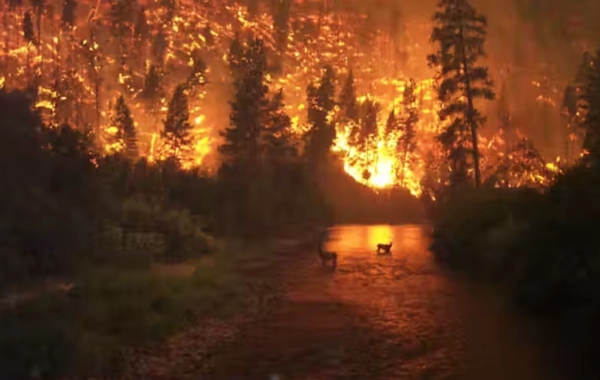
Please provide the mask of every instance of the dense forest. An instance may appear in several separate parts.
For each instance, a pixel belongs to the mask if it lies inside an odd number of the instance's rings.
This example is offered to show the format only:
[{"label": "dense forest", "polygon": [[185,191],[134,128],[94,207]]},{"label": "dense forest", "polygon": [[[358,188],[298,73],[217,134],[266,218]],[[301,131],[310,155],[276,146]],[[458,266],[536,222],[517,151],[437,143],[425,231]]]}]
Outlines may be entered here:
[{"label": "dense forest", "polygon": [[[228,1],[116,0],[95,3],[87,0],[8,0],[2,3],[2,53],[0,57],[0,163],[3,175],[0,222],[0,294],[8,295],[55,280],[69,285],[57,298],[3,314],[0,323],[11,328],[0,334],[0,367],[13,377],[29,376],[34,369],[43,377],[105,371],[95,352],[81,351],[81,369],[64,359],[92,340],[111,353],[115,346],[135,344],[139,338],[102,330],[113,321],[109,310],[102,321],[82,316],[91,304],[99,307],[133,283],[151,294],[139,310],[131,310],[131,326],[152,312],[165,333],[173,315],[160,310],[152,296],[167,297],[169,286],[194,288],[199,282],[161,286],[144,276],[131,278],[129,272],[143,273],[154,264],[186,262],[219,251],[217,239],[263,240],[276,236],[295,236],[335,222],[378,223],[422,221],[424,208],[435,223],[433,250],[438,258],[479,274],[491,272],[525,300],[551,297],[568,288],[590,297],[597,257],[593,232],[600,133],[600,53],[578,51],[571,65],[578,68],[569,79],[548,77],[549,68],[540,69],[541,81],[528,79],[527,100],[513,99],[522,80],[524,62],[500,63],[487,55],[488,20],[466,0],[441,0],[432,20],[413,21],[397,6],[388,5],[387,19],[371,7],[285,0],[232,2]],[[40,327],[45,312],[68,315]],[[67,326],[80,318],[80,335],[72,337]],[[107,272],[117,277],[111,289],[104,289]],[[531,125],[549,125],[540,136]],[[543,27],[534,23],[537,34],[544,34]],[[581,41],[590,36],[569,35]]]}]

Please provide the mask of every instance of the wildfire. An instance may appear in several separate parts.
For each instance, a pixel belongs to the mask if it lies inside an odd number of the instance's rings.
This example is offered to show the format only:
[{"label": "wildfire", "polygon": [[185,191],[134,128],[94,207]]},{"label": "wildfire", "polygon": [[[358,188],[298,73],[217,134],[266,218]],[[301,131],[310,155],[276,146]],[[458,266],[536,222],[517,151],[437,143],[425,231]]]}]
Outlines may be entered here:
[{"label": "wildfire", "polygon": [[[226,63],[229,44],[238,30],[242,36],[251,34],[263,39],[269,51],[277,51],[272,17],[266,11],[253,16],[241,5],[214,1],[209,3],[186,1],[178,3],[172,18],[166,23],[165,10],[159,1],[144,1],[147,22],[153,36],[134,53],[129,53],[130,66],[120,67],[107,9],[103,7],[94,11],[91,20],[76,20],[73,30],[61,29],[60,12],[45,12],[41,39],[52,43],[36,45],[32,50],[19,33],[20,20],[12,16],[9,31],[15,38],[6,39],[2,60],[10,70],[0,80],[0,86],[22,87],[33,80],[23,68],[33,64],[39,74],[39,99],[37,106],[49,120],[56,121],[60,100],[55,88],[57,72],[72,75],[72,84],[78,88],[79,94],[69,121],[77,125],[93,125],[102,137],[114,134],[109,123],[110,105],[121,92],[125,95],[139,129],[139,147],[149,160],[161,160],[164,146],[159,131],[166,116],[168,99],[175,86],[185,80],[189,72],[191,53],[199,49],[207,63],[207,81],[197,95],[189,98],[194,144],[190,149],[177,152],[185,168],[204,165],[208,156],[213,155],[219,142],[218,133],[228,122],[228,99],[231,84]],[[355,76],[360,99],[372,99],[380,106],[376,135],[364,146],[359,147],[350,140],[351,125],[338,122],[336,126],[337,134],[333,150],[343,160],[345,171],[357,181],[377,189],[402,185],[417,197],[421,192],[421,180],[425,172],[424,158],[434,144],[434,137],[440,130],[431,71],[420,72],[416,89],[419,118],[416,133],[417,148],[403,168],[397,148],[398,135],[385,130],[385,121],[390,112],[402,113],[402,95],[408,79],[398,69],[395,40],[388,34],[374,28],[364,16],[350,13],[331,15],[308,9],[306,3],[290,15],[282,72],[269,78],[270,86],[282,88],[286,98],[286,108],[295,130],[300,133],[306,130],[306,86],[318,80],[324,65],[331,65],[337,75],[338,87],[351,68]],[[167,69],[163,79],[164,95],[156,106],[156,113],[150,115],[139,97],[146,69],[152,61],[152,43],[159,31],[164,34],[164,65]],[[415,50],[414,59],[421,66],[424,57],[417,42],[404,46],[409,53]],[[94,10],[95,0],[81,0],[78,6]],[[123,149],[117,145],[106,143],[105,152]],[[62,1],[49,1],[55,9],[62,9]],[[210,34],[205,34],[206,27],[210,25]],[[147,63],[135,66],[134,61]],[[134,42],[130,42],[129,49],[133,49]],[[363,36],[367,29],[371,34]]]}]

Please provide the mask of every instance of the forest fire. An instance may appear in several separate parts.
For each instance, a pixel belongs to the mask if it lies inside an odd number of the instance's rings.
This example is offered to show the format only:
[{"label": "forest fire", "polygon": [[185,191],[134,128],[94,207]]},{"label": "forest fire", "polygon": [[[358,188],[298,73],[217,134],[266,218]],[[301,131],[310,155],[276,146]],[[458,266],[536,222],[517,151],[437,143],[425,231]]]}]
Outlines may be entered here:
[{"label": "forest fire", "polygon": [[[256,36],[263,40],[274,64],[280,65],[267,79],[272,90],[282,89],[285,96],[285,108],[299,137],[307,128],[306,87],[318,80],[325,65],[333,67],[338,90],[351,69],[354,75],[359,104],[374,103],[374,127],[366,140],[358,143],[351,138],[356,125],[340,119],[339,108],[330,116],[338,133],[332,149],[343,159],[345,171],[358,181],[374,188],[405,187],[414,195],[420,195],[426,153],[434,144],[441,127],[437,114],[438,109],[431,72],[426,69],[416,81],[414,106],[418,111],[414,140],[409,152],[400,143],[402,132],[387,127],[386,120],[391,113],[402,119],[407,111],[403,93],[410,78],[403,77],[398,63],[414,46],[403,46],[402,52],[388,32],[376,30],[362,14],[324,14],[301,4],[292,13],[288,7],[250,14],[246,7],[234,4],[182,2],[176,6],[167,1],[144,2],[143,6],[132,1],[121,0],[94,8],[101,3],[89,0],[78,2],[76,9],[72,0],[50,2],[46,11],[38,13],[21,5],[3,9],[4,48],[2,59],[6,75],[0,82],[9,89],[37,84],[39,100],[36,105],[50,124],[70,123],[96,132],[107,153],[123,148],[116,140],[112,121],[116,98],[121,94],[132,108],[131,112],[137,126],[140,154],[154,160],[165,158],[167,153],[175,150],[184,167],[214,166],[219,131],[227,126],[231,85],[227,64],[229,44],[237,36]],[[189,118],[193,128],[193,141],[189,147],[169,147],[159,131],[168,109],[168,99],[178,84],[189,80],[190,67],[198,82],[193,94],[189,94]],[[40,29],[26,26],[19,14],[33,14]],[[149,94],[146,87],[151,80],[156,80],[155,93]]]}]

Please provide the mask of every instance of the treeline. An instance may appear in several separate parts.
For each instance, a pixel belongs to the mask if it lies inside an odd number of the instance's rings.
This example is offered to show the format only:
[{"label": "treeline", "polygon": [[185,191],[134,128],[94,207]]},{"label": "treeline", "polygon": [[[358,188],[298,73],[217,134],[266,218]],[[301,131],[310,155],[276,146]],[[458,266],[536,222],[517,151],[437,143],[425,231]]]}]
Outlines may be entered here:
[{"label": "treeline", "polygon": [[[513,170],[528,174],[519,167],[501,166],[492,181],[482,181],[479,165],[477,131],[486,119],[473,107],[477,98],[492,99],[493,94],[486,68],[477,66],[477,61],[482,55],[486,21],[464,0],[453,0],[440,2],[440,12],[436,13],[437,26],[432,36],[441,48],[429,61],[440,69],[439,97],[447,101],[439,116],[451,118],[451,122],[439,138],[448,158],[447,181],[436,187],[434,193],[438,200],[432,209],[434,224],[432,250],[439,259],[478,277],[495,280],[523,305],[530,308],[562,307],[567,304],[594,305],[600,300],[598,263],[599,255],[597,234],[593,230],[594,222],[600,215],[596,206],[600,190],[598,168],[600,145],[600,51],[594,55],[586,53],[574,83],[565,90],[564,108],[571,127],[583,136],[583,152],[577,162],[563,170],[548,187],[540,189],[502,188],[502,179],[513,174]],[[538,153],[521,142],[522,148],[531,151],[524,156],[529,162],[538,161]],[[467,51],[466,57],[455,52]],[[463,25],[457,31],[454,25]]]}]

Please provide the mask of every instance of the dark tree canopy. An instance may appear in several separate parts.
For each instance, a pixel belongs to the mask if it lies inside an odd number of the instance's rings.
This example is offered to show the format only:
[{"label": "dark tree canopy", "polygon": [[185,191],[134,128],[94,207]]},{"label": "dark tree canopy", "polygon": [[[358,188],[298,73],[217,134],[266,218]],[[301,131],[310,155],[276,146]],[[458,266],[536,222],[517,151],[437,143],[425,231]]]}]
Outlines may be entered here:
[{"label": "dark tree canopy", "polygon": [[350,70],[342,88],[340,92],[339,101],[340,112],[342,117],[350,121],[358,122],[359,114],[359,110],[357,102],[357,98],[356,87],[355,87],[353,71]]},{"label": "dark tree canopy", "polygon": [[111,123],[116,129],[114,137],[115,142],[119,142],[123,144],[124,148],[124,155],[131,159],[135,159],[138,155],[137,137],[134,122],[129,108],[126,103],[124,96],[122,94],[117,100],[114,111],[114,117]]},{"label": "dark tree canopy", "polygon": [[189,147],[192,142],[192,126],[189,121],[189,114],[188,99],[186,93],[186,87],[183,83],[177,86],[169,103],[166,119],[164,121],[164,128],[162,133],[162,137],[167,143],[173,157],[177,157],[182,148]]},{"label": "dark tree canopy", "polygon": [[313,84],[309,85],[307,89],[308,111],[308,120],[310,128],[307,133],[306,138],[306,153],[308,160],[314,164],[321,162],[326,161],[336,136],[335,126],[332,120],[330,120],[330,114],[334,108],[335,104],[334,96],[335,94],[334,79],[334,72],[331,66],[326,66],[322,77],[317,86]]},{"label": "dark tree canopy", "polygon": [[416,83],[412,78],[406,85],[403,95],[403,107],[404,115],[399,125],[401,134],[399,138],[397,146],[402,157],[401,164],[402,170],[400,174],[400,186],[404,185],[406,167],[409,163],[409,159],[416,148],[416,130],[419,119],[416,91]]},{"label": "dark tree canopy", "polygon": [[235,95],[231,104],[230,125],[222,134],[226,142],[219,149],[229,166],[238,169],[247,168],[251,170],[256,169],[262,154],[261,142],[265,126],[267,122],[269,101],[268,96],[269,89],[265,82],[265,78],[267,67],[266,54],[262,39],[251,39],[245,49],[239,42],[232,45],[230,56],[230,64],[235,73],[234,80]]},{"label": "dark tree canopy", "polygon": [[34,34],[34,31],[33,24],[30,12],[25,12],[25,14],[23,20],[23,37],[30,43],[34,43],[36,42]]},{"label": "dark tree canopy", "polygon": [[264,143],[267,157],[271,162],[278,163],[287,159],[297,156],[297,150],[293,140],[293,134],[291,128],[291,120],[285,111],[284,97],[283,90],[280,89],[273,95],[269,105],[267,127],[265,131]]},{"label": "dark tree canopy", "polygon": [[429,65],[438,69],[438,98],[444,105],[439,114],[442,121],[448,120],[449,125],[439,138],[451,163],[453,175],[453,183],[464,182],[468,177],[468,158],[472,156],[476,187],[482,183],[479,165],[478,129],[486,119],[475,107],[475,99],[493,99],[492,82],[488,74],[488,68],[480,65],[478,61],[486,56],[484,48],[487,24],[486,18],[478,13],[467,0],[441,0],[438,4],[439,9],[434,15],[435,26],[430,39],[437,44],[437,51],[428,57]]},{"label": "dark tree canopy", "polygon": [[151,65],[148,70],[145,76],[144,83],[140,96],[145,100],[153,103],[158,101],[163,94],[162,83],[162,79],[160,69],[155,65]]}]

